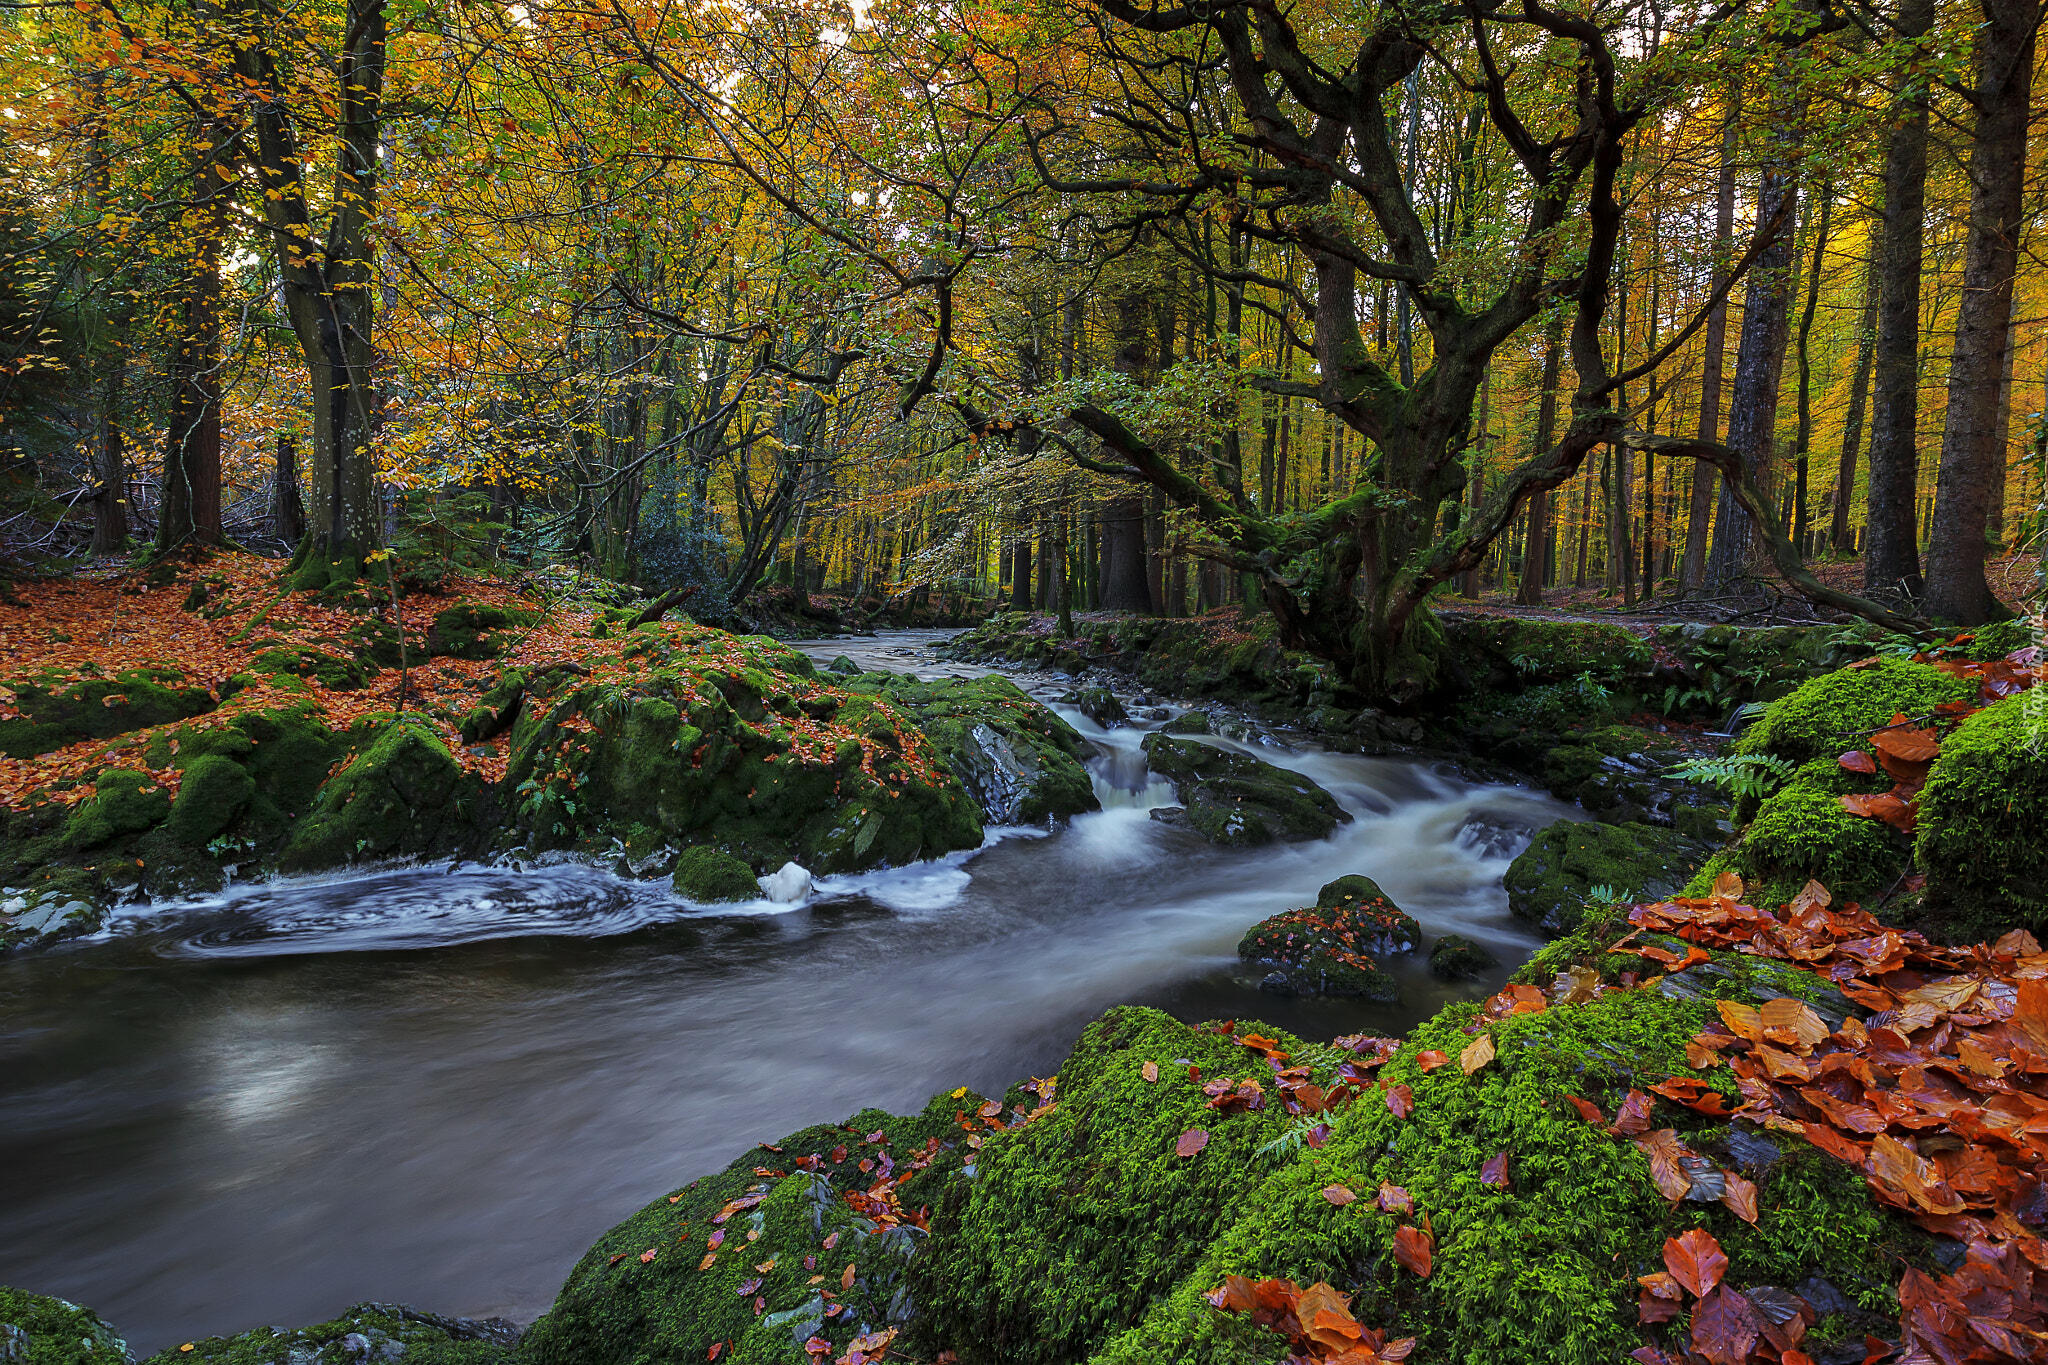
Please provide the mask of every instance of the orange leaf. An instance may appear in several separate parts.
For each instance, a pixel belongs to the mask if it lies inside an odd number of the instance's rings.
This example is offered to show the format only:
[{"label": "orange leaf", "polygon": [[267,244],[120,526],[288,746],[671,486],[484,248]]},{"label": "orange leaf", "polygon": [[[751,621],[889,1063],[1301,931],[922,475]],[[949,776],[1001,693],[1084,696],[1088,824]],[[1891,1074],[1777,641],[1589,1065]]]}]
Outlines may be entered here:
[{"label": "orange leaf", "polygon": [[1394,1252],[1397,1262],[1404,1268],[1426,1280],[1431,1274],[1433,1250],[1433,1237],[1427,1232],[1410,1225],[1404,1225],[1395,1232]]},{"label": "orange leaf", "polygon": [[1716,1238],[1704,1229],[1693,1229],[1665,1241],[1663,1252],[1664,1263],[1671,1275],[1695,1297],[1704,1297],[1720,1282],[1728,1267],[1728,1261]]},{"label": "orange leaf", "polygon": [[1496,1053],[1495,1045],[1491,1033],[1482,1033],[1460,1053],[1458,1061],[1465,1074],[1471,1075],[1494,1060]]},{"label": "orange leaf", "polygon": [[1443,1065],[1447,1064],[1450,1060],[1447,1054],[1438,1050],[1427,1050],[1418,1053],[1415,1059],[1419,1069],[1426,1074]]}]

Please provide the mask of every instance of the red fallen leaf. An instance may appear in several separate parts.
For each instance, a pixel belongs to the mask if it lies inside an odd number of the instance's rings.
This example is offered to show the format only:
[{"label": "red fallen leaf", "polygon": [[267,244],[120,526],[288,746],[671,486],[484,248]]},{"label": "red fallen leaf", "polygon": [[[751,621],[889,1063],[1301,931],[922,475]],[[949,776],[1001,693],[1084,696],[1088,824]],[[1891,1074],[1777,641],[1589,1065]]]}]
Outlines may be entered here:
[{"label": "red fallen leaf", "polygon": [[1690,1344],[1692,1351],[1713,1365],[1744,1365],[1762,1330],[1762,1324],[1748,1297],[1722,1285],[1716,1288],[1704,1298],[1694,1312]]},{"label": "red fallen leaf", "polygon": [[[834,1148],[829,1155],[829,1160],[835,1164],[842,1163],[848,1154],[848,1149],[842,1145]],[[982,1117],[986,1118],[991,1116],[987,1111],[989,1106],[983,1105]],[[995,1104],[996,1112],[1000,1113],[1000,1104],[990,1103]]]},{"label": "red fallen leaf", "polygon": [[725,1344],[723,1341],[714,1343],[709,1347],[706,1357],[707,1361],[716,1361],[723,1350]]},{"label": "red fallen leaf", "polygon": [[1350,1312],[1348,1298],[1325,1282],[1318,1282],[1302,1292],[1295,1311],[1302,1326],[1302,1337],[1330,1352],[1344,1352],[1361,1343],[1365,1337],[1365,1331]]},{"label": "red fallen leaf", "polygon": [[1875,795],[1847,794],[1837,797],[1841,807],[1853,815],[1878,819],[1904,832],[1912,832],[1916,821],[1915,806],[1892,791]]},{"label": "red fallen leaf", "polygon": [[1876,762],[1868,752],[1863,750],[1854,750],[1841,754],[1838,760],[1840,767],[1848,771],[1866,775],[1875,774],[1877,770]]},{"label": "red fallen leaf", "polygon": [[1392,1185],[1383,1181],[1376,1197],[1377,1206],[1382,1212],[1396,1215],[1412,1213],[1415,1207],[1412,1196],[1406,1188]]},{"label": "red fallen leaf", "polygon": [[1617,1112],[1614,1123],[1609,1127],[1609,1133],[1618,1136],[1633,1137],[1648,1130],[1650,1121],[1651,1101],[1644,1092],[1631,1088]]},{"label": "red fallen leaf", "polygon": [[1204,1297],[1211,1305],[1224,1311],[1251,1312],[1257,1307],[1258,1301],[1254,1284],[1249,1278],[1241,1275],[1227,1275],[1223,1284],[1208,1292]]},{"label": "red fallen leaf", "polygon": [[1939,738],[1930,730],[1915,728],[1887,728],[1872,735],[1872,744],[1879,754],[1913,764],[1930,762],[1940,754]]},{"label": "red fallen leaf", "polygon": [[658,1248],[648,1248],[639,1255],[639,1261],[643,1264],[651,1263],[656,1257],[658,1253]]},{"label": "red fallen leaf", "polygon": [[1406,1119],[1413,1111],[1413,1100],[1411,1087],[1406,1084],[1400,1084],[1390,1087],[1385,1093],[1385,1101],[1388,1108],[1397,1118]]},{"label": "red fallen leaf", "polygon": [[1506,1189],[1510,1188],[1509,1163],[1509,1153],[1501,1152],[1484,1162],[1479,1178],[1482,1185]]},{"label": "red fallen leaf", "polygon": [[1733,1171],[1728,1171],[1724,1173],[1725,1189],[1721,1197],[1722,1203],[1745,1222],[1755,1226],[1758,1220],[1757,1188],[1753,1182]]},{"label": "red fallen leaf", "polygon": [[844,1269],[840,1280],[842,1291],[851,1289],[856,1279],[857,1264],[850,1260]]},{"label": "red fallen leaf", "polygon": [[1693,1229],[1665,1241],[1663,1252],[1664,1264],[1675,1280],[1696,1297],[1704,1297],[1720,1282],[1728,1267],[1727,1257],[1712,1234],[1702,1229]]},{"label": "red fallen leaf", "polygon": [[1182,1158],[1191,1158],[1205,1148],[1209,1141],[1210,1134],[1201,1128],[1192,1128],[1182,1133],[1176,1143],[1176,1155]]},{"label": "red fallen leaf", "polygon": [[1589,1124],[1605,1126],[1605,1118],[1598,1106],[1576,1096],[1567,1094],[1564,1098],[1571,1103],[1584,1121]]},{"label": "red fallen leaf", "polygon": [[1418,1053],[1415,1058],[1418,1068],[1425,1074],[1448,1063],[1450,1059],[1446,1053],[1438,1050],[1427,1050]]},{"label": "red fallen leaf", "polygon": [[1428,1279],[1431,1273],[1433,1249],[1433,1238],[1428,1232],[1410,1225],[1404,1225],[1396,1230],[1394,1241],[1394,1255],[1400,1265],[1421,1278]]},{"label": "red fallen leaf", "polygon": [[1671,1077],[1650,1087],[1653,1092],[1696,1111],[1719,1117],[1730,1113],[1722,1096],[1701,1079],[1687,1077]]},{"label": "red fallen leaf", "polygon": [[1665,1271],[1637,1277],[1641,1288],[1638,1302],[1639,1324],[1650,1325],[1670,1321],[1678,1316],[1682,1310],[1684,1291],[1675,1278]]},{"label": "red fallen leaf", "polygon": [[835,1231],[825,1238],[821,1244],[821,1249],[827,1251],[833,1250],[840,1240],[841,1232]]},{"label": "red fallen leaf", "polygon": [[1320,1192],[1323,1198],[1333,1205],[1340,1207],[1347,1206],[1356,1200],[1357,1196],[1352,1190],[1340,1184],[1333,1184],[1326,1187]]},{"label": "red fallen leaf", "polygon": [[1284,1060],[1289,1054],[1281,1050],[1278,1041],[1256,1034],[1248,1034],[1237,1040],[1240,1044],[1248,1049]]},{"label": "red fallen leaf", "polygon": [[1147,1060],[1142,1066],[1141,1073],[1144,1080],[1149,1083],[1157,1083],[1159,1072],[1158,1064],[1154,1061]]}]

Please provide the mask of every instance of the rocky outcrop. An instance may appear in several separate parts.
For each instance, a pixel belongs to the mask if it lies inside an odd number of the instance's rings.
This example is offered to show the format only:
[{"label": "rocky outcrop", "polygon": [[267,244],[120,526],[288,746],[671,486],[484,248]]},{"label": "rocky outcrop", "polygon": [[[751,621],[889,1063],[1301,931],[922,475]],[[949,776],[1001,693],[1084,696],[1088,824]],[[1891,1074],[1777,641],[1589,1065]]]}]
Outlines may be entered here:
[{"label": "rocky outcrop", "polygon": [[64,1300],[0,1286],[0,1365],[125,1365],[131,1358],[126,1344],[97,1313]]},{"label": "rocky outcrop", "polygon": [[1614,825],[1597,822],[1562,821],[1542,829],[1509,866],[1504,878],[1511,913],[1551,936],[1576,931],[1589,904],[1661,899],[1677,893],[1712,852],[1711,847],[1673,830],[1642,824]]},{"label": "rocky outcrop", "polygon": [[1197,740],[1154,732],[1141,745],[1154,773],[1172,782],[1181,806],[1153,812],[1153,819],[1193,829],[1212,842],[1229,845],[1251,845],[1321,839],[1351,818],[1331,795],[1309,779],[1244,754]]},{"label": "rocky outcrop", "polygon": [[1389,1002],[1399,999],[1398,985],[1380,964],[1389,956],[1415,951],[1423,940],[1418,922],[1394,905],[1370,878],[1353,874],[1328,884],[1319,892],[1316,906],[1283,912],[1253,926],[1238,943],[1239,959],[1266,972],[1260,988],[1279,995],[1353,997]]},{"label": "rocky outcrop", "polygon": [[262,1327],[232,1336],[206,1338],[167,1349],[149,1358],[143,1365],[512,1365],[521,1330],[503,1319],[472,1319],[449,1317],[396,1304],[360,1303],[332,1321],[298,1329]]}]

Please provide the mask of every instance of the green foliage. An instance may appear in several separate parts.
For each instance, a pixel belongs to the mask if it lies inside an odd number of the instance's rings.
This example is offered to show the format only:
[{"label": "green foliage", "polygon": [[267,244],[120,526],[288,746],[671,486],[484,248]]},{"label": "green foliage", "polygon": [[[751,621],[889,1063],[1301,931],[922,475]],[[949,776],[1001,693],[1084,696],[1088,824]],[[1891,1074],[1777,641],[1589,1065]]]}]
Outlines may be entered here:
[{"label": "green foliage", "polygon": [[1596,822],[1561,821],[1544,828],[1509,866],[1504,878],[1511,914],[1552,934],[1570,934],[1589,916],[1596,918],[1601,907],[1623,897],[1652,899],[1675,893],[1707,853],[1706,847],[1670,829],[1642,824],[1619,826]]},{"label": "green foliage", "polygon": [[1766,753],[1731,753],[1692,759],[1679,763],[1666,770],[1667,776],[1706,784],[1739,799],[1761,800],[1788,782],[1798,765],[1791,760]]},{"label": "green foliage", "polygon": [[1889,723],[1894,713],[1923,718],[1940,702],[1968,698],[1975,689],[1970,683],[1909,660],[1879,657],[1866,666],[1842,669],[1817,677],[1767,707],[1762,719],[1747,729],[1733,747],[1736,754],[1768,754],[1797,762],[1836,757],[1872,731]]}]

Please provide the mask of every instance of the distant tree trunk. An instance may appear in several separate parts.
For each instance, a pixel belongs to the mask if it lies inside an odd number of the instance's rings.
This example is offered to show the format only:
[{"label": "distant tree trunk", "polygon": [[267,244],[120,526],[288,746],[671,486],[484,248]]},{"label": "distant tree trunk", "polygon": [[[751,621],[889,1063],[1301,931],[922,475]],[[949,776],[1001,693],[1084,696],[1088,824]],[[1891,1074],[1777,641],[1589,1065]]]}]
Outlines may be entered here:
[{"label": "distant tree trunk", "polygon": [[[1146,550],[1146,492],[1134,487],[1105,502],[1101,507],[1102,563],[1099,602],[1103,609],[1148,614],[1153,610]],[[1116,296],[1117,348],[1114,359],[1115,368],[1138,384],[1147,383],[1153,375],[1153,355],[1147,333],[1147,299],[1134,289]]]},{"label": "distant tree trunk", "polygon": [[[1730,403],[1728,445],[1737,452],[1754,479],[1767,489],[1771,487],[1777,409],[1784,357],[1790,338],[1790,301],[1793,289],[1794,235],[1789,229],[1797,201],[1797,169],[1792,159],[1804,104],[1797,108],[1779,107],[1774,117],[1774,154],[1763,169],[1757,204],[1758,231],[1778,230],[1768,245],[1757,254],[1745,285],[1743,318]],[[1716,533],[1708,567],[1708,582],[1718,589],[1749,573],[1756,540],[1754,524],[1724,483],[1718,508]]]},{"label": "distant tree trunk", "polygon": [[192,543],[214,544],[222,540],[221,511],[221,265],[232,189],[223,158],[233,130],[216,119],[198,124],[193,142],[205,149],[195,152],[189,165],[193,193],[185,221],[190,240],[177,306],[177,326],[170,369],[171,399],[167,427],[157,545],[161,553]]},{"label": "distant tree trunk", "polygon": [[1863,309],[1857,336],[1857,351],[1844,427],[1828,535],[1829,550],[1838,552],[1851,545],[1850,510],[1854,490],[1858,451],[1865,421],[1881,275],[1874,256],[1866,262]]},{"label": "distant tree trunk", "polygon": [[[1874,387],[1867,504],[1864,590],[1867,596],[1919,598],[1922,588],[1915,509],[1918,479],[1917,433],[1920,301],[1929,120],[1928,92],[1923,78],[1916,75],[1900,96],[1885,153],[1880,261],[1882,277],[1874,356]],[[1896,29],[1904,38],[1922,39],[1932,30],[1934,0],[1900,0]]]},{"label": "distant tree trunk", "polygon": [[1991,483],[2004,478],[2004,430],[1999,415],[2024,205],[2027,130],[2036,35],[2042,17],[2039,0],[1979,0],[1986,23],[1978,31],[1974,105],[1976,116],[1969,166],[1971,192],[1961,296],[1949,377],[1948,402],[1927,561],[1925,609],[1935,618],[1973,626],[2008,614],[1991,592],[1985,574]]},{"label": "distant tree trunk", "polygon": [[1994,556],[2003,555],[2006,543],[2005,525],[2011,402],[2017,346],[2017,321],[2015,317],[2008,322],[2005,360],[1999,392],[1996,425],[1999,460],[1996,476],[1990,481],[1986,525],[1987,551]]},{"label": "distant tree trunk", "polygon": [[[1529,500],[1528,529],[1515,601],[1522,605],[1539,606],[1543,604],[1551,537],[1549,492],[1539,492]],[[1562,312],[1554,314],[1546,332],[1546,348],[1541,372],[1539,405],[1532,452],[1547,449],[1554,438],[1562,354]]]},{"label": "distant tree trunk", "polygon": [[[1465,503],[1467,508],[1476,509],[1483,505],[1485,483],[1484,476],[1484,465],[1489,443],[1490,369],[1481,382],[1478,418],[1478,436],[1475,447],[1476,453],[1469,478]],[[1476,565],[1461,575],[1460,591],[1465,597],[1477,600],[1481,590],[1481,566]]]},{"label": "distant tree trunk", "polygon": [[1809,456],[1812,432],[1810,340],[1818,303],[1824,260],[1829,236],[1832,202],[1832,186],[1823,184],[1820,191],[1811,262],[1796,349],[1798,371],[1795,446],[1795,477],[1791,539],[1802,555],[1809,554],[1807,501],[1810,467]]},{"label": "distant tree trunk", "polygon": [[295,440],[289,433],[277,436],[275,462],[272,481],[269,515],[273,534],[288,545],[296,546],[306,533],[306,518],[299,485],[298,454]]},{"label": "distant tree trunk", "polygon": [[[1731,87],[1727,94],[1728,106],[1724,114],[1720,162],[1717,181],[1714,243],[1716,287],[1726,277],[1733,240],[1736,181],[1739,89]],[[1692,476],[1685,551],[1681,565],[1679,591],[1681,597],[1700,588],[1704,581],[1714,498],[1716,473],[1703,462],[1695,462]],[[1700,415],[1696,434],[1701,440],[1718,442],[1726,348],[1727,302],[1724,295],[1712,308],[1704,328]]]},{"label": "distant tree trunk", "polygon": [[1032,547],[1029,535],[1020,535],[1012,544],[1010,554],[1010,604],[1013,610],[1028,611],[1032,606]]},{"label": "distant tree trunk", "polygon": [[122,553],[128,533],[127,473],[123,429],[120,412],[126,369],[124,360],[110,359],[102,387],[98,437],[94,454],[94,521],[92,552],[97,557]]}]

